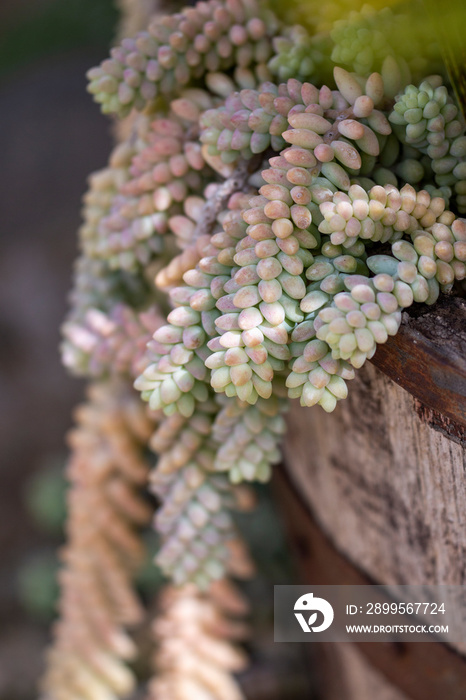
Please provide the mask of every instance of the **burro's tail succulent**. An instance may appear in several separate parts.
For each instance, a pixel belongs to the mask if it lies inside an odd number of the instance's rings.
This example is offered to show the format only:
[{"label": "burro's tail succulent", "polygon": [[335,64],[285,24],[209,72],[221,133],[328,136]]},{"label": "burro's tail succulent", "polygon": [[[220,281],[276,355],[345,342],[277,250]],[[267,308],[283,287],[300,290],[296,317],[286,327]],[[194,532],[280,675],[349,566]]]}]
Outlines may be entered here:
[{"label": "burro's tail succulent", "polygon": [[140,532],[152,518],[160,546],[155,560],[171,583],[160,598],[160,616],[154,624],[156,673],[147,697],[174,700],[237,700],[243,695],[230,674],[242,668],[246,659],[234,644],[245,628],[236,618],[246,607],[228,577],[252,574],[233,512],[252,505],[248,482],[267,482],[279,457],[289,399],[330,412],[346,397],[355,374],[400,327],[403,311],[415,304],[434,304],[440,295],[459,292],[466,276],[466,221],[459,216],[466,208],[466,129],[432,34],[413,29],[413,42],[399,48],[408,24],[398,10],[364,9],[350,13],[349,3],[311,3],[307,19],[294,2],[282,12],[274,0],[207,0],[169,16],[156,15],[142,31],[122,40],[103,63],[89,72],[89,90],[105,112],[125,118],[107,167],[91,176],[86,194],[70,313],[63,326],[63,362],[71,371],[92,379],[88,402],[77,414],[78,426],[70,436],[68,541],[62,557],[60,613],[42,686],[44,700],[110,700],[127,695],[137,681],[127,664],[138,652],[126,629],[145,615],[132,587],[133,570],[143,555]]}]

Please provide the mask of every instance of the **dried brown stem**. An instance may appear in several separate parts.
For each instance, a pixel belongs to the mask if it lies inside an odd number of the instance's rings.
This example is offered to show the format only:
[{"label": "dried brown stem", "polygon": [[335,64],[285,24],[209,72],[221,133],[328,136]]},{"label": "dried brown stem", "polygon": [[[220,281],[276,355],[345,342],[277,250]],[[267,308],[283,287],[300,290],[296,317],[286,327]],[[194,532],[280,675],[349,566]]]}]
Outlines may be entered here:
[{"label": "dried brown stem", "polygon": [[243,191],[247,184],[249,177],[257,170],[264,159],[264,153],[254,157],[248,161],[242,159],[230,176],[221,184],[217,188],[213,196],[208,199],[205,204],[200,218],[194,231],[193,238],[195,242],[201,235],[211,234],[216,223],[218,215],[226,208],[229,199],[233,193]]}]

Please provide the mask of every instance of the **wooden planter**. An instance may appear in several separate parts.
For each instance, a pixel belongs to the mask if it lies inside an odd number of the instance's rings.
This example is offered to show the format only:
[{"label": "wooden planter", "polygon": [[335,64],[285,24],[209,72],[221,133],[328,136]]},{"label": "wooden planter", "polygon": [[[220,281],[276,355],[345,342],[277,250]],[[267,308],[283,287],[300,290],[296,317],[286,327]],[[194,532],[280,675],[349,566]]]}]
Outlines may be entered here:
[{"label": "wooden planter", "polygon": [[[466,575],[466,302],[448,298],[421,316],[405,318],[400,334],[378,350],[372,363],[367,364],[350,384],[350,396],[330,415],[316,409],[303,409],[294,401],[288,420],[289,428],[284,450],[285,464],[279,494],[305,582],[334,584],[374,582],[385,584],[465,584]],[[343,700],[437,700],[466,698],[466,660],[447,646],[439,644],[376,644],[318,645],[324,675],[324,700]],[[458,650],[466,655],[466,638],[464,647]]]}]

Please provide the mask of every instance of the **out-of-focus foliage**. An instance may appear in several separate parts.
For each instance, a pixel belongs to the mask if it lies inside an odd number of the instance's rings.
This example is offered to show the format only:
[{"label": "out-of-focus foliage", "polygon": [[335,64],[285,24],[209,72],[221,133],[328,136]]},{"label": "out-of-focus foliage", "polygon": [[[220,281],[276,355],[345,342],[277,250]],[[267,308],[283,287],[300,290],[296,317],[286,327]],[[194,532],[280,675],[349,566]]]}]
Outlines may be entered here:
[{"label": "out-of-focus foliage", "polygon": [[43,621],[49,621],[55,613],[58,594],[59,590],[57,578],[58,562],[56,554],[50,551],[42,551],[27,558],[23,563],[18,572],[18,597],[25,610],[36,619]]},{"label": "out-of-focus foliage", "polygon": [[28,482],[25,492],[26,505],[29,512],[41,530],[54,534],[61,534],[66,514],[66,505],[65,498],[66,484],[61,466],[52,465],[36,472]]},{"label": "out-of-focus foliage", "polygon": [[39,3],[37,8],[28,9],[27,14],[12,12],[0,33],[0,77],[8,72],[44,57],[61,51],[92,46],[103,47],[111,42],[118,16],[113,0],[50,0]]}]

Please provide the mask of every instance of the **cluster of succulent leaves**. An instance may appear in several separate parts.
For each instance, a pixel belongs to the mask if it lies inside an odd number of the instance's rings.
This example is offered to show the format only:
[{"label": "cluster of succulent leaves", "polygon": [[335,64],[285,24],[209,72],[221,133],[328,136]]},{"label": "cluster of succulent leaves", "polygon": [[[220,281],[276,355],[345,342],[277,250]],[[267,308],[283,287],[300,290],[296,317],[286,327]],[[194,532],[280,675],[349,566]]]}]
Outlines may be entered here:
[{"label": "cluster of succulent leaves", "polygon": [[441,61],[435,37],[422,21],[418,28],[396,11],[363,8],[319,25],[319,3],[305,21],[291,3],[285,18],[276,4],[258,0],[207,0],[168,17],[157,16],[144,32],[123,41],[100,66],[89,71],[89,90],[105,112],[127,120],[127,137],[113,151],[107,168],[92,176],[86,202],[70,317],[65,325],[64,359],[72,370],[92,376],[127,375],[161,421],[150,447],[160,455],[151,486],[164,503],[156,519],[162,542],[158,563],[178,582],[193,580],[201,585],[222,574],[233,524],[227,510],[237,498],[232,484],[269,478],[285,428],[284,415],[289,398],[330,411],[346,396],[353,375],[400,326],[403,310],[415,303],[434,304],[440,293],[451,293],[466,276],[466,178],[466,128]]}]

